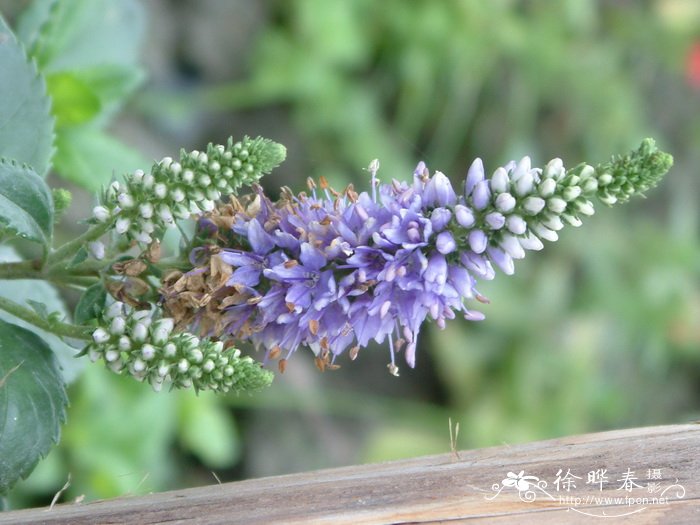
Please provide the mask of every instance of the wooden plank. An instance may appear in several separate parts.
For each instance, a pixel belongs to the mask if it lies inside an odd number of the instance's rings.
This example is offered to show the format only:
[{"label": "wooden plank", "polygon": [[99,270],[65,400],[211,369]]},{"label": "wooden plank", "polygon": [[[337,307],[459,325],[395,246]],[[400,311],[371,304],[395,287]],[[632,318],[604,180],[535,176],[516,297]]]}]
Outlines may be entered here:
[{"label": "wooden plank", "polygon": [[[33,509],[0,514],[0,523],[93,524],[245,524],[279,523],[292,524],[457,523],[530,524],[592,523],[604,516],[614,523],[667,523],[697,525],[700,521],[700,424],[689,424],[614,431],[563,438],[514,446],[505,446],[448,454],[377,464],[349,467],[245,481],[156,494],[80,504],[58,505],[51,510]],[[527,490],[520,491],[504,479],[521,471],[540,480],[531,479]],[[605,468],[608,481],[599,486],[588,483],[588,473]],[[568,492],[562,483],[567,470],[577,477]],[[640,485],[625,487],[626,472],[630,482]],[[558,489],[555,482],[560,468]]]}]

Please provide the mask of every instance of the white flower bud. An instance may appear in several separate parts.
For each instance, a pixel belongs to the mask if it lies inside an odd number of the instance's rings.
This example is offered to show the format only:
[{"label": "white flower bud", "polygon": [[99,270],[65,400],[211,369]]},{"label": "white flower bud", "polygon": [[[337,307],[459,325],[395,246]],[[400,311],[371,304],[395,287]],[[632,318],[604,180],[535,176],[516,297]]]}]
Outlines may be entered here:
[{"label": "white flower bud", "polygon": [[204,174],[198,178],[198,184],[203,187],[208,187],[211,183],[211,179],[208,175]]},{"label": "white flower bud", "polygon": [[581,170],[579,175],[580,175],[581,180],[589,178],[594,176],[595,170],[593,166],[589,165],[585,165],[583,169]]},{"label": "white flower bud", "polygon": [[170,165],[170,172],[175,176],[179,175],[182,169],[181,163],[175,162]]},{"label": "white flower bud", "polygon": [[183,190],[179,188],[176,188],[171,191],[171,197],[174,202],[178,203],[183,201],[186,197],[186,196]]},{"label": "white flower bud", "polygon": [[146,219],[150,219],[153,215],[154,209],[152,204],[150,203],[143,203],[139,205],[139,212],[142,218]]},{"label": "white flower bud", "polygon": [[503,250],[514,259],[521,259],[525,257],[525,252],[520,243],[518,239],[512,235],[504,234],[501,240],[500,245]]},{"label": "white flower bud", "polygon": [[594,178],[589,178],[582,183],[582,188],[585,193],[591,193],[597,191],[598,187],[598,181]]},{"label": "white flower bud", "polygon": [[587,201],[575,201],[574,206],[578,212],[584,215],[592,216],[595,212],[592,202],[585,200]]},{"label": "white flower bud", "polygon": [[530,196],[523,200],[523,206],[525,210],[534,215],[538,214],[545,206],[545,202],[541,197]]},{"label": "white flower bud", "polygon": [[522,247],[527,250],[540,251],[544,246],[540,239],[531,233],[527,233],[529,234],[524,237],[520,238],[519,241]]},{"label": "white flower bud", "polygon": [[186,359],[182,358],[178,363],[178,370],[182,373],[186,373],[189,368],[189,363]]},{"label": "white flower bud", "polygon": [[110,329],[111,334],[116,335],[120,335],[124,333],[126,326],[126,322],[124,318],[120,316],[118,316],[111,320]]},{"label": "white flower bud", "polygon": [[215,367],[215,365],[213,361],[209,359],[205,361],[206,362],[202,365],[202,369],[206,372],[209,373],[213,371]]},{"label": "white flower bud", "polygon": [[94,342],[100,344],[104,343],[110,340],[110,336],[107,332],[107,331],[100,327],[95,330],[92,335]]},{"label": "white flower bud", "polygon": [[190,360],[196,363],[200,363],[203,359],[203,355],[201,351],[197,348],[193,348],[195,349],[190,350],[189,354]]},{"label": "white flower bud", "polygon": [[536,235],[542,239],[552,242],[556,242],[558,240],[558,236],[556,232],[548,228],[541,224],[537,223],[532,226],[532,229]]},{"label": "white flower bud", "polygon": [[582,221],[577,217],[573,215],[567,214],[562,214],[561,217],[569,224],[574,227],[578,227],[582,225]]},{"label": "white flower bud", "polygon": [[93,208],[93,217],[100,222],[106,222],[110,217],[110,211],[106,207],[102,206],[97,206]]},{"label": "white flower bud", "polygon": [[109,319],[122,315],[124,303],[117,301],[108,306],[105,312],[105,317]]},{"label": "white flower bud", "polygon": [[218,190],[213,187],[211,187],[207,189],[206,194],[207,198],[212,201],[216,201],[220,199],[221,195],[221,194]]},{"label": "white flower bud", "polygon": [[232,177],[233,176],[233,172],[230,167],[226,167],[222,172],[223,177],[228,178]]},{"label": "white flower bud", "polygon": [[216,161],[214,161],[209,164],[209,169],[214,172],[218,172],[221,168],[220,164]]},{"label": "white flower bud", "polygon": [[104,259],[105,255],[105,245],[100,241],[96,241],[88,243],[88,250],[93,257],[98,260]]},{"label": "white flower bud", "polygon": [[562,193],[562,197],[567,201],[571,201],[577,198],[581,195],[582,191],[580,186],[571,186],[564,189]]},{"label": "white flower bud", "polygon": [[159,183],[155,185],[154,190],[154,194],[160,199],[164,199],[167,195],[168,191],[167,186],[163,183]]},{"label": "white flower bud", "polygon": [[169,343],[164,346],[163,351],[163,355],[166,357],[173,357],[175,356],[177,352],[177,348],[175,344],[173,343]]},{"label": "white flower bud", "polygon": [[159,164],[164,167],[167,168],[172,164],[173,160],[171,157],[167,156],[162,159],[161,160]]},{"label": "white flower bud", "polygon": [[510,215],[506,220],[506,226],[509,231],[516,235],[520,235],[524,234],[527,228],[527,224],[520,216],[516,215]]},{"label": "white flower bud", "polygon": [[603,187],[609,185],[613,180],[613,179],[612,175],[608,173],[605,173],[601,175],[597,178],[598,185]]},{"label": "white flower bud", "polygon": [[534,179],[531,171],[527,171],[520,177],[519,177],[515,183],[515,191],[518,196],[524,196],[532,192],[533,190]]},{"label": "white flower bud", "polygon": [[550,178],[555,180],[553,181],[559,180],[563,176],[565,172],[562,160],[558,158],[555,158],[548,162],[544,169],[544,178],[548,179]]},{"label": "white flower bud", "polygon": [[179,204],[174,207],[172,211],[174,216],[178,219],[184,220],[189,218],[191,214],[187,208],[181,204]]},{"label": "white flower bud", "polygon": [[87,354],[90,361],[94,363],[95,362],[99,360],[102,355],[103,354],[96,349],[92,347],[90,347]]},{"label": "white flower bud", "polygon": [[133,175],[132,180],[138,184],[140,184],[141,183],[143,179],[145,174],[143,170],[139,169],[138,169],[133,172]]},{"label": "white flower bud", "polygon": [[117,196],[117,200],[119,204],[122,209],[128,209],[134,207],[134,201],[132,196],[129,193],[123,192]]},{"label": "white flower bud", "polygon": [[134,326],[132,330],[132,337],[135,341],[140,342],[144,342],[147,338],[148,334],[148,330],[146,326],[143,322],[137,322]]},{"label": "white flower bud", "polygon": [[493,174],[491,178],[490,183],[491,191],[496,194],[501,193],[508,191],[509,183],[508,175],[506,171],[503,167],[499,167]]},{"label": "white flower bud", "polygon": [[108,368],[114,373],[120,373],[123,368],[124,368],[124,364],[121,359],[119,359],[109,363],[108,364]]},{"label": "white flower bud", "polygon": [[555,180],[551,178],[545,178],[538,186],[538,192],[541,197],[545,198],[550,196],[554,194],[557,185]]},{"label": "white flower bud", "polygon": [[161,391],[163,386],[163,381],[158,378],[154,376],[149,377],[149,382],[153,390],[157,393]]},{"label": "white flower bud", "polygon": [[516,205],[516,201],[514,197],[509,193],[500,193],[496,198],[495,203],[495,207],[500,211],[504,213],[508,213],[514,209]]},{"label": "white flower bud", "polygon": [[168,365],[164,363],[163,363],[161,364],[160,364],[157,370],[157,373],[160,377],[165,378],[169,372],[170,370],[170,365]]},{"label": "white flower bud", "polygon": [[147,231],[141,231],[134,235],[134,239],[138,242],[145,244],[148,244],[152,242],[152,238]]},{"label": "white flower bud", "polygon": [[153,327],[153,340],[156,344],[160,344],[165,343],[172,331],[174,327],[174,322],[172,318],[163,318],[156,322]]},{"label": "white flower bud", "polygon": [[203,200],[200,204],[201,207],[204,211],[209,212],[213,211],[215,207],[215,203],[211,200]]},{"label": "white flower bud", "polygon": [[172,224],[174,221],[174,219],[170,209],[167,205],[161,205],[158,209],[158,214],[161,219],[167,224]]},{"label": "white flower bud", "polygon": [[188,169],[184,171],[182,176],[182,180],[187,183],[191,183],[194,179],[194,175],[193,171]]},{"label": "white flower bud", "polygon": [[154,358],[156,354],[156,350],[154,346],[150,344],[144,344],[142,348],[141,349],[141,354],[142,358],[146,361],[148,361]]},{"label": "white flower bud", "polygon": [[133,361],[132,366],[132,370],[138,373],[143,372],[146,368],[147,366],[145,362],[139,358],[137,358]]},{"label": "white flower bud", "polygon": [[131,349],[131,340],[126,336],[121,336],[119,339],[118,343],[118,347],[120,351],[127,351]]},{"label": "white flower bud", "polygon": [[124,190],[127,190],[117,181],[113,181],[110,185],[108,191],[113,194],[115,194],[119,193]]},{"label": "white flower bud", "polygon": [[144,220],[139,222],[140,227],[142,231],[148,234],[153,233],[155,229],[155,226],[153,222],[149,220]]},{"label": "white flower bud", "polygon": [[548,209],[557,214],[561,214],[565,210],[567,205],[566,201],[560,198],[556,197],[552,197],[548,199],[547,204]]},{"label": "white flower bud", "polygon": [[511,178],[512,182],[516,182],[527,173],[529,173],[531,169],[531,161],[529,157],[525,156],[518,162],[515,168],[512,173]]},{"label": "white flower bud", "polygon": [[551,215],[541,222],[547,227],[552,230],[557,231],[561,230],[564,226],[563,222],[558,215]]},{"label": "white flower bud", "polygon": [[154,185],[155,181],[154,177],[150,172],[143,177],[142,184],[145,189],[149,189]]},{"label": "white flower bud", "polygon": [[208,161],[208,157],[206,153],[203,152],[198,155],[197,160],[201,163],[206,164]]},{"label": "white flower bud", "polygon": [[110,362],[108,363],[115,362],[120,357],[120,353],[118,351],[110,349],[104,354],[105,361]]},{"label": "white flower bud", "polygon": [[115,226],[115,231],[120,234],[124,234],[128,231],[131,224],[131,223],[130,219],[122,217],[117,220]]}]

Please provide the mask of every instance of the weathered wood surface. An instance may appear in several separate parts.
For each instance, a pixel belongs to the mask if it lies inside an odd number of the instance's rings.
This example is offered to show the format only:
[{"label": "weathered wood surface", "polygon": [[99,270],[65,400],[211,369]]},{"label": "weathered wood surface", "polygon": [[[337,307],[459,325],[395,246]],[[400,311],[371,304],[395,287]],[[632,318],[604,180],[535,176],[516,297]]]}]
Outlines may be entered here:
[{"label": "weathered wood surface", "polygon": [[[614,431],[563,438],[515,446],[505,446],[414,459],[265,478],[149,495],[88,503],[59,505],[50,510],[36,509],[0,514],[0,523],[101,524],[199,524],[280,523],[291,524],[458,523],[531,524],[594,523],[605,515],[610,523],[700,524],[700,423]],[[538,489],[531,478],[528,488],[536,497],[528,502],[528,489],[521,492],[509,483],[503,489],[503,481],[510,471],[516,475],[521,472],[548,483]],[[609,482],[600,488],[588,483],[588,472],[606,468]],[[555,482],[559,468],[563,479],[568,471],[582,479],[573,478],[575,485],[567,493],[561,481],[558,490]],[[630,500],[594,500],[600,498],[648,498],[647,503],[628,505]],[[625,473],[639,487],[631,486],[629,491],[624,488]]]}]

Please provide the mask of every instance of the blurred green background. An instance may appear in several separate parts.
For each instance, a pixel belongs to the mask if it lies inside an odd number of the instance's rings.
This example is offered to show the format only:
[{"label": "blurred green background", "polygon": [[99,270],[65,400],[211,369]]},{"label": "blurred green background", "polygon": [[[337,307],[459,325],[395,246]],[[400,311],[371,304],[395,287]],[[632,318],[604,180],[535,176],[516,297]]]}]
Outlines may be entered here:
[{"label": "blurred green background", "polygon": [[[418,159],[460,181],[474,156],[483,157],[488,170],[527,153],[538,166],[558,155],[568,166],[603,161],[651,136],[675,157],[675,169],[649,197],[612,210],[603,207],[579,230],[564,230],[560,241],[520,262],[512,279],[502,274],[479,289],[491,299],[485,323],[451,322],[443,332],[431,325],[422,333],[416,370],[403,366],[398,380],[386,373],[387,349],[370,348],[335,372],[318,373],[309,352],[299,352],[270,389],[254,397],[217,397],[184,392],[155,394],[147,387],[89,365],[70,387],[71,407],[62,442],[10,498],[12,506],[45,505],[72,474],[65,499],[109,497],[215,483],[213,472],[223,481],[450,451],[448,418],[460,423],[459,448],[480,447],[616,428],[687,421],[700,418],[700,244],[697,170],[700,162],[700,6],[697,0],[429,1],[373,0],[153,0],[147,1],[73,0],[81,16],[66,16],[75,26],[57,57],[44,58],[43,71],[56,73],[51,94],[63,97],[58,108],[78,108],[59,117],[59,173],[50,182],[73,190],[75,201],[59,235],[72,237],[94,200],[89,191],[140,162],[244,134],[261,134],[288,145],[289,160],[263,183],[273,195],[282,184],[302,191],[307,176],[327,176],[337,188],[353,181],[356,188],[367,188],[365,167],[375,156],[381,160],[380,179],[409,178]],[[91,75],[74,75],[82,83],[58,82],[84,65],[86,50],[121,67],[120,93],[131,94],[121,112],[90,113]],[[24,0],[0,0],[0,10],[15,26],[31,32]],[[112,100],[95,88],[103,105]]]}]

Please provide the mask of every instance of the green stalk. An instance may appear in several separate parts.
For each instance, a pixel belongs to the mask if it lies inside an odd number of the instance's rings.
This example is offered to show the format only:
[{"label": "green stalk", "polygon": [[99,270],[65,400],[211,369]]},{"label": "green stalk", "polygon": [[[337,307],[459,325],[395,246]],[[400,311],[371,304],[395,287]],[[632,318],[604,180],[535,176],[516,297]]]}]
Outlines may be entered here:
[{"label": "green stalk", "polygon": [[112,221],[91,226],[88,230],[78,237],[66,243],[48,255],[47,265],[51,265],[64,260],[73,255],[84,245],[89,242],[96,240],[108,231],[112,226]]},{"label": "green stalk", "polygon": [[6,298],[0,296],[0,309],[1,309],[41,329],[55,334],[61,336],[76,338],[77,339],[90,340],[91,337],[88,328],[71,324],[59,322],[51,322],[43,318],[33,311],[18,304]]}]

